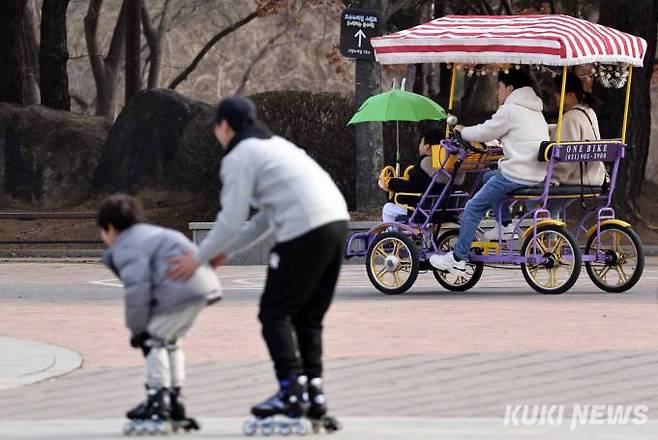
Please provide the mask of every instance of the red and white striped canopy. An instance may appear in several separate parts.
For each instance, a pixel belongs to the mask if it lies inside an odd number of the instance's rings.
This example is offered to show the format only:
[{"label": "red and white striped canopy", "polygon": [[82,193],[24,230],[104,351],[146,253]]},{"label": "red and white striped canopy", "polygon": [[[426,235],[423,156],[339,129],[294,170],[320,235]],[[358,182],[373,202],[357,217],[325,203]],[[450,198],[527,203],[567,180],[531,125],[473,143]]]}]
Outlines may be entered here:
[{"label": "red and white striped canopy", "polygon": [[446,16],[408,29],[371,40],[378,62],[385,64],[403,64],[407,63],[442,62],[473,64],[538,64],[558,66],[585,64],[593,62],[608,63],[625,63],[641,67],[647,47],[646,41],[641,38],[607,27],[565,15],[531,15],[527,16]]}]

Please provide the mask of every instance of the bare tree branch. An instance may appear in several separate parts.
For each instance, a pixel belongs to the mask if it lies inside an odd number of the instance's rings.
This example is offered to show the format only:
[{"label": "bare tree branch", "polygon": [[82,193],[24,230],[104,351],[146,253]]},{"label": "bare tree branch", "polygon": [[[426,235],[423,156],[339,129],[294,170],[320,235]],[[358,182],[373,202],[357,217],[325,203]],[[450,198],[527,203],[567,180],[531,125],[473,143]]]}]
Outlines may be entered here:
[{"label": "bare tree branch", "polygon": [[188,67],[175,78],[171,82],[167,88],[174,89],[181,83],[186,80],[190,73],[193,72],[199,63],[218,41],[227,35],[240,28],[259,16],[259,10],[252,12],[243,18],[224,29],[214,36],[199,52]]},{"label": "bare tree branch", "polygon": [[103,0],[90,0],[89,7],[84,20],[85,38],[91,66],[96,86],[96,115],[104,116],[112,119],[114,115],[115,92],[118,75],[118,68],[124,52],[125,24],[125,0],[122,4],[121,10],[114,29],[107,57],[103,58],[98,45],[97,36],[98,24]]},{"label": "bare tree branch", "polygon": [[100,85],[104,83],[105,75],[102,57],[99,51],[97,40],[97,31],[100,12],[103,0],[91,0],[89,4],[88,10],[84,19],[85,37],[92,71],[95,81],[98,94]]},{"label": "bare tree branch", "polygon": [[467,6],[474,10],[478,14],[480,15],[484,15],[486,11],[483,8],[483,6],[481,2],[477,0],[472,0],[475,2],[474,3],[470,0],[467,1]]},{"label": "bare tree branch", "polygon": [[465,1],[464,4],[468,11],[469,10],[475,13],[476,14],[482,14],[482,10],[476,7],[469,1]]},{"label": "bare tree branch", "polygon": [[125,38],[126,34],[125,30],[126,26],[125,24],[126,20],[126,1],[124,0],[114,29],[107,56],[105,60],[106,68],[112,70],[116,70],[118,67],[125,51]]},{"label": "bare tree branch", "polygon": [[149,58],[150,60],[147,87],[152,88],[159,87],[162,61],[162,42],[165,34],[169,26],[170,20],[169,12],[170,8],[170,0],[165,0],[160,16],[160,20],[157,32],[157,34],[153,28],[145,2],[142,2],[141,13],[141,18],[145,36],[150,52]]},{"label": "bare tree branch", "polygon": [[87,113],[86,112],[91,103],[89,103],[82,97],[74,93],[70,93],[70,98],[74,101],[80,106],[83,113]]},{"label": "bare tree branch", "polygon": [[66,13],[70,0],[44,0],[42,7],[42,16],[40,28],[40,37],[39,60],[40,64],[39,75],[41,98],[41,104],[56,109],[70,110],[70,99],[67,66],[68,55],[67,44]]},{"label": "bare tree branch", "polygon": [[146,2],[141,2],[141,8],[140,13],[143,31],[148,44],[150,48],[154,45],[157,37],[155,32],[152,26],[150,17],[147,9]]},{"label": "bare tree branch", "polygon": [[480,4],[482,5],[482,9],[484,10],[487,15],[496,15],[494,8],[491,5],[487,0],[480,0]]},{"label": "bare tree branch", "polygon": [[394,0],[389,4],[383,12],[384,18],[383,22],[386,22],[396,13],[404,6],[410,1],[408,0]]},{"label": "bare tree branch", "polygon": [[501,13],[503,12],[507,15],[512,15],[513,13],[512,8],[510,2],[510,0],[500,0],[500,7]]},{"label": "bare tree branch", "polygon": [[161,14],[160,22],[159,22],[157,39],[158,43],[158,49],[152,57],[151,69],[149,73],[149,87],[159,87],[161,70],[162,56],[162,46],[165,35],[170,25],[170,0],[165,0]]},{"label": "bare tree branch", "polygon": [[243,91],[249,79],[251,73],[253,69],[277,40],[290,30],[290,25],[280,32],[268,40],[268,41],[261,49],[252,60],[250,64],[244,73],[240,84],[236,90],[235,94],[240,95]]}]

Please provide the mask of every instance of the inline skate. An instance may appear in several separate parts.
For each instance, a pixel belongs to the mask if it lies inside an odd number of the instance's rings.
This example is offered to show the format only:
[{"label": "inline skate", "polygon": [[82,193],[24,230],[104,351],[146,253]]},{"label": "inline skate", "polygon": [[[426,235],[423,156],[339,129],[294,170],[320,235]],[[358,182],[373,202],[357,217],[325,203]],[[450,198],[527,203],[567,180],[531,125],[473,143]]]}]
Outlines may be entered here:
[{"label": "inline skate", "polygon": [[308,427],[304,417],[306,411],[308,396],[306,392],[307,379],[304,375],[293,379],[280,381],[280,390],[271,397],[251,408],[252,418],[243,423],[243,433],[250,436],[259,433],[266,435],[276,434],[287,435],[293,433],[304,435],[308,433]]},{"label": "inline skate", "polygon": [[317,433],[324,429],[328,434],[342,429],[342,426],[338,420],[331,416],[327,415],[327,408],[326,399],[322,387],[322,380],[319,376],[309,381],[308,388],[309,406],[307,412],[307,416],[311,422],[311,426],[314,433]]},{"label": "inline skate", "polygon": [[196,419],[187,416],[184,404],[184,397],[182,393],[181,387],[175,387],[171,389],[170,400],[170,418],[173,431],[177,432],[180,430],[187,432],[196,430],[200,430],[200,426]]},{"label": "inline skate", "polygon": [[145,434],[152,435],[169,433],[171,429],[169,414],[170,409],[169,394],[167,388],[155,388],[146,386],[147,396],[145,401],[126,413],[126,417],[130,420],[124,425],[123,432],[126,435],[134,434],[139,435]]}]

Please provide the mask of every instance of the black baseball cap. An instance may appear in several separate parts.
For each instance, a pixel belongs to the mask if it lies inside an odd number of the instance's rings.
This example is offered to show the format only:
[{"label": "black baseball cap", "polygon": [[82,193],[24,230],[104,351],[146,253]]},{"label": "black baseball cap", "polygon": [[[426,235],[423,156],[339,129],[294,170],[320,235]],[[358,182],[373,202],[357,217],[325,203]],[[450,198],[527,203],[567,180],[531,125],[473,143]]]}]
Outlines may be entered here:
[{"label": "black baseball cap", "polygon": [[252,126],[257,119],[256,108],[252,100],[246,97],[236,95],[224,99],[219,103],[215,114],[208,122],[209,127],[219,124],[222,120],[226,120],[231,128],[235,131],[238,132]]}]

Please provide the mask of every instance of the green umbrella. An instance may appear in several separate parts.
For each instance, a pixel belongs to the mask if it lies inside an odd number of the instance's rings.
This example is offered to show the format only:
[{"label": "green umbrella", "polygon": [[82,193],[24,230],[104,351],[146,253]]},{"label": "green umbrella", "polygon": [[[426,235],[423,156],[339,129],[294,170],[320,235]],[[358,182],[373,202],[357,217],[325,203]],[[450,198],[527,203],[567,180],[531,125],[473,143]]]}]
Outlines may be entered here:
[{"label": "green umbrella", "polygon": [[444,109],[432,100],[424,96],[414,93],[399,89],[394,89],[390,91],[376,95],[369,98],[363,103],[357,112],[348,123],[349,124],[364,122],[389,121],[407,121],[418,122],[424,120],[441,120],[446,119],[447,115]]},{"label": "green umbrella", "polygon": [[396,121],[396,140],[397,144],[396,159],[396,173],[399,174],[400,169],[399,162],[400,158],[399,137],[399,129],[397,122],[404,121],[418,122],[424,120],[444,120],[447,116],[445,110],[434,101],[424,96],[404,90],[404,79],[401,89],[396,89],[370,97],[364,102],[348,123],[348,125],[361,122]]}]

